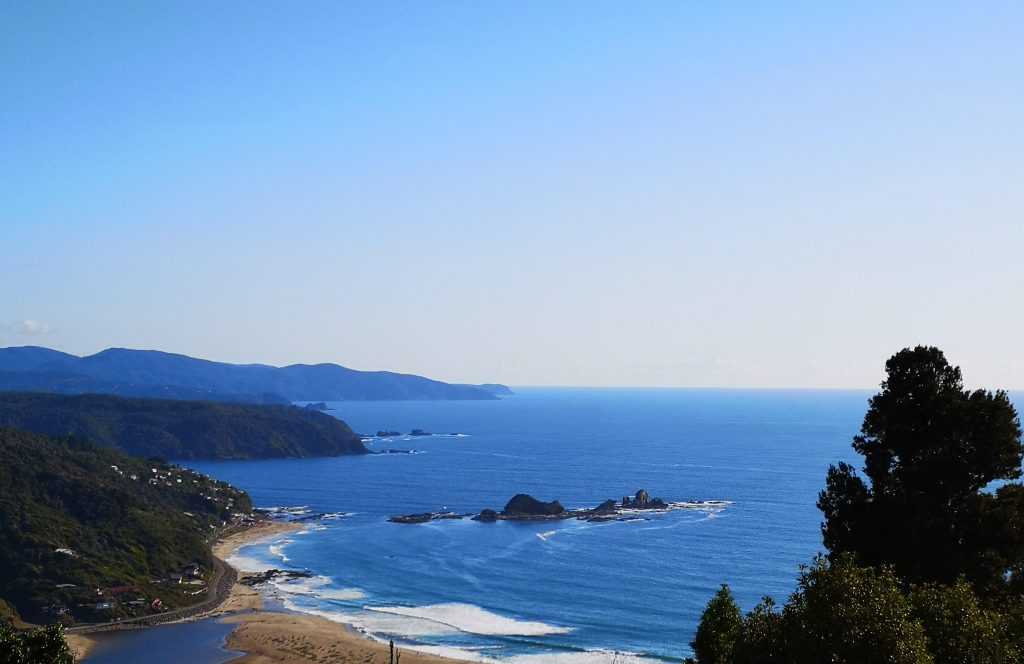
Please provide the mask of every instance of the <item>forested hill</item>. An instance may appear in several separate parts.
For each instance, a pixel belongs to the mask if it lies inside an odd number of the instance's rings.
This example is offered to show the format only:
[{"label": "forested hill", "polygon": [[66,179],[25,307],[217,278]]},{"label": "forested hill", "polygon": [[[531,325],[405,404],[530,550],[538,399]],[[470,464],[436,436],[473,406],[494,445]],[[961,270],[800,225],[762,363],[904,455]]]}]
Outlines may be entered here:
[{"label": "forested hill", "polygon": [[195,459],[241,459],[324,456],[367,453],[360,438],[341,420],[317,411],[290,406],[255,405],[147,399],[130,399],[105,395],[68,395],[0,392],[0,425],[55,436],[72,435],[137,456],[180,460]]},{"label": "forested hill", "polygon": [[[248,515],[253,509],[248,495],[224,483],[175,466],[138,459],[75,439],[58,439],[0,427],[0,605],[6,600],[27,620],[43,622],[72,619],[107,620],[117,616],[141,615],[178,605],[194,604],[210,574],[211,559],[207,540],[226,522]],[[194,578],[191,583],[181,583],[177,577],[186,569]]]},{"label": "forested hill", "polygon": [[495,399],[503,386],[489,385],[485,388],[479,386],[451,384],[414,375],[380,371],[358,371],[335,364],[295,365],[277,367],[261,364],[229,364],[158,351],[111,348],[90,356],[80,357],[41,347],[0,347],[0,390],[53,392],[67,394],[99,393],[141,397],[267,403],[287,401],[394,400],[478,400]]}]

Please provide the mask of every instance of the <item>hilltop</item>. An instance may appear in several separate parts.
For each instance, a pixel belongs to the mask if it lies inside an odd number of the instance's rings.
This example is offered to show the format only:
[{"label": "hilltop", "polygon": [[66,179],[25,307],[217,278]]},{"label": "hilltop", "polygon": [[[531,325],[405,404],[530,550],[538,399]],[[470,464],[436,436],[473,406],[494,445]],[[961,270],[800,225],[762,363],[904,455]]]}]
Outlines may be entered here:
[{"label": "hilltop", "polygon": [[492,384],[481,386],[451,384],[415,375],[380,371],[360,371],[329,363],[310,365],[300,364],[278,367],[262,364],[230,364],[159,351],[111,348],[92,355],[81,357],[46,348],[29,346],[0,348],[0,390],[38,391],[68,394],[99,393],[126,396],[235,402],[280,403],[299,401],[384,400],[479,400],[494,399],[508,388]]},{"label": "hilltop", "polygon": [[148,613],[195,603],[204,590],[213,564],[208,543],[224,524],[248,518],[253,509],[248,494],[227,484],[176,466],[135,458],[73,438],[58,439],[0,427],[0,606],[11,604],[24,618],[37,622],[102,620]]},{"label": "hilltop", "polygon": [[105,395],[67,395],[0,392],[0,425],[55,436],[73,435],[133,455],[171,459],[238,459],[325,456],[368,453],[360,439],[343,421],[315,410],[300,407],[146,399],[131,399]]}]

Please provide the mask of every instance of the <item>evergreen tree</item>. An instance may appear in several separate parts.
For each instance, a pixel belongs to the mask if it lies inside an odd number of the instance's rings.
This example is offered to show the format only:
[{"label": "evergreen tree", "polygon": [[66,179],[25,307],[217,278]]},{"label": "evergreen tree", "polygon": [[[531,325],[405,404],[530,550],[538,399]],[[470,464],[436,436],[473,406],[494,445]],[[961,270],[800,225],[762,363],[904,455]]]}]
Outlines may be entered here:
[{"label": "evergreen tree", "polygon": [[742,623],[742,615],[728,586],[724,584],[711,600],[702,615],[694,640],[691,644],[698,664],[732,664],[734,646],[739,637]]},{"label": "evergreen tree", "polygon": [[869,487],[848,463],[831,467],[818,503],[826,518],[822,527],[825,546],[833,555],[850,551],[864,565],[892,565],[904,581],[954,583],[962,574],[980,589],[999,592],[1024,560],[1024,543],[1019,526],[1024,518],[1024,502],[1019,485],[1007,485],[994,494],[982,491],[994,481],[1020,478],[1023,449],[1019,419],[1005,392],[965,391],[959,367],[951,366],[937,347],[918,347],[897,352],[886,364],[887,378],[880,393],[872,398],[859,435],[852,445],[864,458]]}]

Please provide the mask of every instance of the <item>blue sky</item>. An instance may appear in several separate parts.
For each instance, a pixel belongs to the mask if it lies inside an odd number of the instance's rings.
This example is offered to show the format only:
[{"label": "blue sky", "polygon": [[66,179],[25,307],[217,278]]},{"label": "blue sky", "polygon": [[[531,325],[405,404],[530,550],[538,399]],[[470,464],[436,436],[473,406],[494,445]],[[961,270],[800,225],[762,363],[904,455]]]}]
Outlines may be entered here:
[{"label": "blue sky", "polygon": [[1021,247],[1024,243],[1024,8],[1018,3],[690,3],[672,2],[74,3],[24,2],[0,6],[0,345],[40,344],[86,354],[110,346],[157,348],[228,361],[276,363],[335,361],[357,368],[402,370],[457,381],[590,385],[871,387],[879,381],[885,357],[907,344],[942,346],[974,385],[1024,387]]}]

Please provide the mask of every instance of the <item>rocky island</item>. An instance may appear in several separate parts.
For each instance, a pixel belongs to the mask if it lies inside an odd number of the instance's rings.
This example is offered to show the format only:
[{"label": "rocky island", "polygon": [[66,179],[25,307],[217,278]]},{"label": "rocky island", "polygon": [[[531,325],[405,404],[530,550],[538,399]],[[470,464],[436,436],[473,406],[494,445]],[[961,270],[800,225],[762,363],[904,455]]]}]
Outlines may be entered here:
[{"label": "rocky island", "polygon": [[728,505],[728,501],[710,501],[700,500],[669,503],[660,498],[652,498],[646,490],[640,489],[632,496],[624,496],[620,502],[609,499],[594,507],[568,510],[557,500],[545,502],[527,494],[517,494],[507,502],[503,510],[499,512],[492,509],[485,509],[475,515],[447,512],[428,512],[391,517],[389,521],[394,523],[411,524],[424,523],[437,520],[471,518],[476,521],[487,523],[498,521],[543,521],[575,519],[591,522],[619,521],[643,518],[643,513],[662,513],[679,509],[696,509],[723,508]]}]

